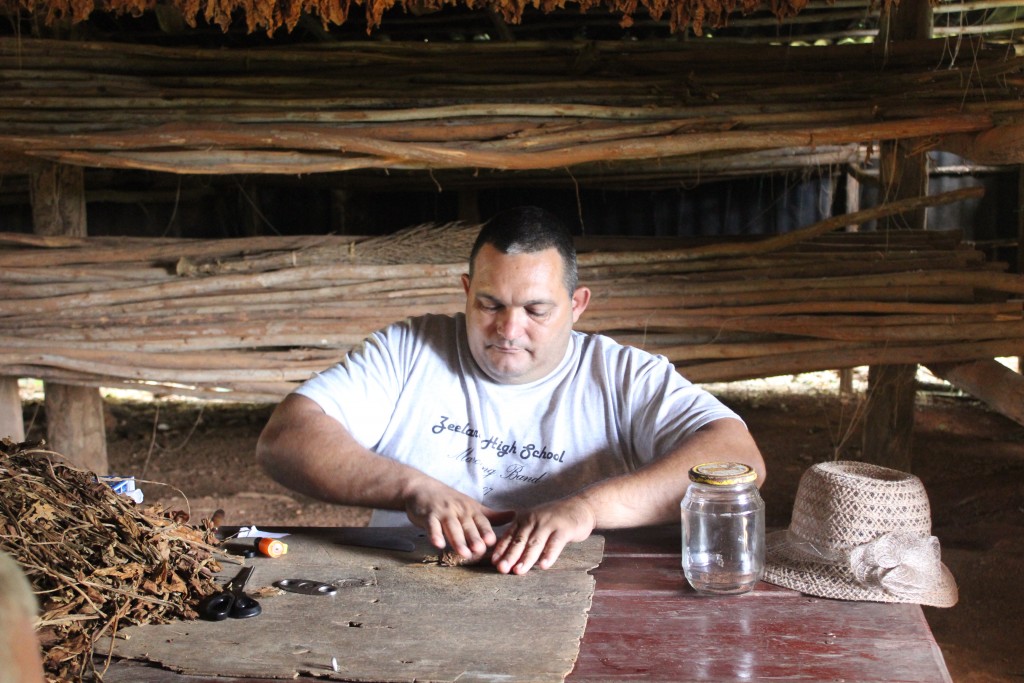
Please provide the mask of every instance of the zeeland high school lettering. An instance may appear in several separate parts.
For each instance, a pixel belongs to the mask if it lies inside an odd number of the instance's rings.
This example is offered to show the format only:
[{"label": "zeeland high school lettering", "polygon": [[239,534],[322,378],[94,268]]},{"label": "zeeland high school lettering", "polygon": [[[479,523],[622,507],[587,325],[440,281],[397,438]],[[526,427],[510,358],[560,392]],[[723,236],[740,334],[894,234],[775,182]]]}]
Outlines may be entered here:
[{"label": "zeeland high school lettering", "polygon": [[[501,479],[532,484],[537,484],[548,475],[547,471],[537,474],[526,472],[526,463],[516,463],[507,465],[503,471],[489,465],[480,458],[486,456],[488,451],[500,458],[507,456],[516,457],[520,460],[542,462],[548,465],[565,462],[565,449],[558,451],[547,446],[529,443],[520,447],[514,438],[510,443],[498,437],[488,436],[484,437],[478,429],[469,423],[453,422],[449,416],[441,416],[438,422],[430,430],[435,435],[447,433],[462,434],[477,441],[476,447],[470,447],[448,457],[471,465],[479,471],[484,479],[496,476]],[[484,487],[484,496],[491,491],[491,487]]]}]

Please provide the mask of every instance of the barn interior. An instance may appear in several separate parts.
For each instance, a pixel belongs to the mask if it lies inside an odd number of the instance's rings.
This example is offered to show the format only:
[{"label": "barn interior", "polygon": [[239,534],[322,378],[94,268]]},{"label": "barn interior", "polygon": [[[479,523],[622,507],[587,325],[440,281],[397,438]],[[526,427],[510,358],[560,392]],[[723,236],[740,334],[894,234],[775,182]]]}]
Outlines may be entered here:
[{"label": "barn interior", "polygon": [[[0,433],[18,442],[36,434],[25,381],[44,383],[45,436],[53,448],[99,474],[109,472],[110,407],[99,389],[130,389],[202,402],[269,405],[379,325],[420,310],[459,310],[457,279],[474,227],[502,208],[531,203],[553,210],[570,225],[581,249],[581,267],[605,299],[583,326],[664,353],[694,382],[724,383],[835,370],[837,394],[850,392],[856,368],[869,368],[855,457],[902,469],[922,468],[914,418],[928,389],[965,396],[1014,427],[1024,426],[1024,384],[1019,373],[1024,261],[1020,210],[1024,148],[1020,6],[1008,1],[964,2],[817,0],[778,2],[430,2],[185,2],[0,0],[0,339]],[[958,681],[1014,680],[1024,664],[993,634],[994,655],[963,658],[953,619],[929,614]],[[998,507],[1017,530],[1023,506],[1019,441],[1000,463],[1008,495]],[[995,537],[979,548],[1008,563],[1022,559],[1020,546]],[[921,386],[922,367],[941,384]]]}]

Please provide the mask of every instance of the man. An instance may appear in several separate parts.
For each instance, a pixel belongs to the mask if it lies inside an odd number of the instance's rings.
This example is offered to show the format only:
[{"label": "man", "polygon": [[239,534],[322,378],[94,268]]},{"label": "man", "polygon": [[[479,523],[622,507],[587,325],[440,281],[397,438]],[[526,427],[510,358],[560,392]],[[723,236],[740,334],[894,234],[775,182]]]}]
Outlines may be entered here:
[{"label": "man", "polygon": [[44,679],[40,642],[36,635],[33,624],[38,610],[36,599],[29,583],[17,562],[8,554],[0,550],[0,683],[41,683]]},{"label": "man", "polygon": [[[567,543],[585,540],[595,528],[621,528],[676,521],[690,466],[721,459],[748,463],[764,477],[764,463],[742,420],[711,396],[683,379],[666,359],[571,329],[589,304],[590,290],[579,286],[572,237],[555,217],[540,209],[525,206],[498,214],[481,229],[462,282],[467,298],[464,315],[425,316],[398,323],[372,335],[338,365],[308,381],[276,408],[258,442],[257,456],[268,473],[280,483],[325,501],[375,508],[372,525],[412,523],[426,530],[431,543],[440,548],[447,543],[464,558],[489,556],[499,572],[520,574],[552,565]],[[493,528],[509,524],[499,540]]]}]

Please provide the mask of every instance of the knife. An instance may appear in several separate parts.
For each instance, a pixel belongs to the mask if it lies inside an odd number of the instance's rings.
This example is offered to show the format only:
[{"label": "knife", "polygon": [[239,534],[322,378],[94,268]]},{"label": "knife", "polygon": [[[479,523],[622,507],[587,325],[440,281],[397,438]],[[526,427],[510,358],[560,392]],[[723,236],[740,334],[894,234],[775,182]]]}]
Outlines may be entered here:
[{"label": "knife", "polygon": [[[291,534],[312,534],[317,538],[334,544],[408,552],[413,552],[416,548],[415,537],[425,538],[423,532],[411,527],[407,528],[403,527],[388,528],[382,527],[305,527],[272,526],[260,529],[269,533],[279,532]],[[228,538],[224,549],[240,553],[246,548],[251,549],[252,538],[237,538],[233,535],[238,532],[239,527],[221,527],[219,532]]]},{"label": "knife", "polygon": [[405,529],[396,529],[393,533],[381,528],[357,527],[347,527],[330,530],[325,536],[326,540],[342,545],[411,552],[416,549],[416,542],[411,538],[400,535]]}]

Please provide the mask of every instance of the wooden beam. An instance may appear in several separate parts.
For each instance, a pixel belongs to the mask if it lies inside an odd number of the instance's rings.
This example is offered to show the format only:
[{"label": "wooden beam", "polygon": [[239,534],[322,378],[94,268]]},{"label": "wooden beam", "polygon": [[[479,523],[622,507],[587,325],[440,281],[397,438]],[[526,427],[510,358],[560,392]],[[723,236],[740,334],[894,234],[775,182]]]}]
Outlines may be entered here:
[{"label": "wooden beam", "polygon": [[1024,164],[1024,124],[1006,124],[976,133],[960,133],[944,136],[938,144],[941,149],[952,152],[977,164],[994,165]]},{"label": "wooden beam", "polygon": [[1024,426],[1024,377],[995,360],[980,360],[963,363],[927,364],[932,373],[959,389],[986,403],[992,409]]},{"label": "wooden beam", "polygon": [[[905,471],[910,471],[914,413],[916,364],[870,366],[862,446],[862,460]],[[927,195],[928,175],[926,154],[910,154],[912,143],[907,141],[888,141],[881,145],[881,174],[882,188],[887,200],[909,196]],[[880,220],[880,230],[923,229],[926,223],[926,208],[916,208],[903,213],[892,215]]]},{"label": "wooden beam", "polygon": [[886,45],[897,42],[927,39],[931,37],[933,25],[933,10],[931,4],[928,0],[905,0],[901,2],[891,2],[882,11],[879,26],[878,41]]}]

